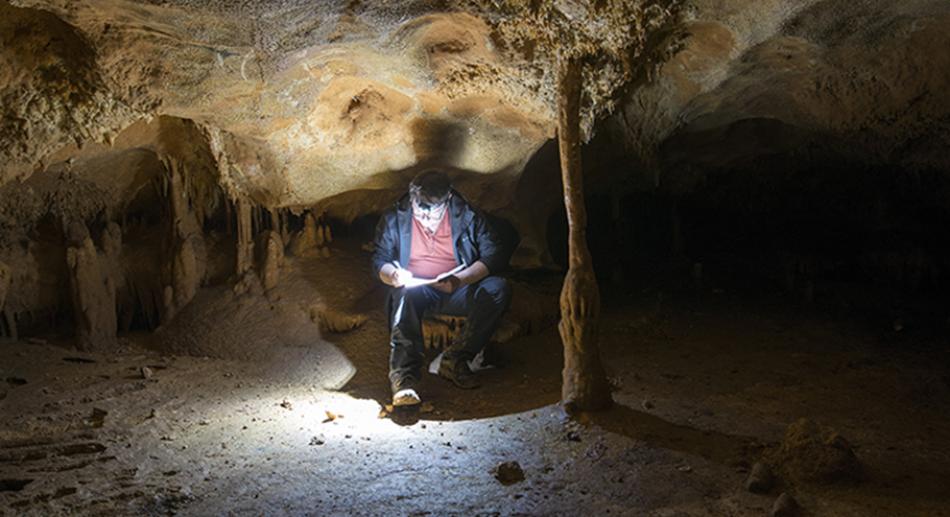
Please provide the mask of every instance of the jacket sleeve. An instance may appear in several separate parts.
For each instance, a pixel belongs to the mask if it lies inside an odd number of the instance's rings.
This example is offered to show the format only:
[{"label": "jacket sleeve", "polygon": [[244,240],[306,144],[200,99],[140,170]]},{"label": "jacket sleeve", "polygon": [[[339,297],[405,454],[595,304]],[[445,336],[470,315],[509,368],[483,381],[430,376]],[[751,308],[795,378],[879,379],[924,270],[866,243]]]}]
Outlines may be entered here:
[{"label": "jacket sleeve", "polygon": [[374,250],[372,258],[373,275],[377,276],[384,264],[393,262],[398,260],[399,254],[398,245],[399,241],[398,230],[396,227],[396,219],[394,211],[390,210],[383,214],[378,223],[376,229],[376,233],[374,241]]},{"label": "jacket sleeve", "polygon": [[479,260],[485,264],[491,274],[496,274],[506,268],[507,264],[507,256],[503,249],[503,245],[498,235],[494,230],[488,220],[480,212],[476,211],[473,221],[474,236],[479,254]]}]

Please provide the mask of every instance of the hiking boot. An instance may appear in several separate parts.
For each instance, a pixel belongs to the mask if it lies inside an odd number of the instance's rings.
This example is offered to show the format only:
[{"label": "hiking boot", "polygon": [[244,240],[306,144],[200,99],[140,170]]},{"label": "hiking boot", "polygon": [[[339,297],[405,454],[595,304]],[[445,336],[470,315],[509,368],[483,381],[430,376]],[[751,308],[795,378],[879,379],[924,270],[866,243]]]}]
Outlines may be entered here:
[{"label": "hiking boot", "polygon": [[398,391],[393,395],[392,406],[397,407],[414,406],[421,403],[421,399],[417,393],[413,388],[407,388]]},{"label": "hiking boot", "polygon": [[408,377],[399,380],[392,383],[393,398],[392,403],[394,407],[417,405],[421,403],[421,399],[415,389],[416,383],[414,378]]},{"label": "hiking boot", "polygon": [[466,360],[450,360],[443,357],[438,372],[439,376],[451,382],[461,389],[471,389],[478,388],[480,384],[475,377],[475,374],[470,370]]}]

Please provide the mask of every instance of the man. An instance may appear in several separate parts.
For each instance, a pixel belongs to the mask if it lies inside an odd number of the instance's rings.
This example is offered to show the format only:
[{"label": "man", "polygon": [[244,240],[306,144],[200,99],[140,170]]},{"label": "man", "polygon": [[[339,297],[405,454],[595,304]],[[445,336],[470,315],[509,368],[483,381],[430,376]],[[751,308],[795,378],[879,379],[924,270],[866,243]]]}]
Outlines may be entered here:
[{"label": "man", "polygon": [[[381,281],[392,287],[387,304],[390,334],[390,378],[394,407],[421,403],[416,388],[425,361],[421,319],[426,309],[468,317],[461,338],[444,351],[438,374],[461,388],[468,389],[479,387],[468,364],[488,343],[510,301],[510,290],[506,280],[493,275],[505,266],[506,259],[498,239],[483,216],[469,205],[451,186],[448,176],[443,171],[427,170],[416,176],[410,184],[409,193],[401,198],[394,207],[383,215],[377,227],[373,266]],[[432,279],[460,266],[460,270],[432,284],[412,287],[406,285],[419,278]]]}]

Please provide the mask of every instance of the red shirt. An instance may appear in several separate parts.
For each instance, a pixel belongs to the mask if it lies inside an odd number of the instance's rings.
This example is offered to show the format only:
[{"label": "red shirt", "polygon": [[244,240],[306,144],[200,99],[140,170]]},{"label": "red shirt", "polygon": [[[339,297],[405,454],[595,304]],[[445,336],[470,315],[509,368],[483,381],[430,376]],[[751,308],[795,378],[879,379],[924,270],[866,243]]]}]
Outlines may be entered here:
[{"label": "red shirt", "polygon": [[433,278],[458,266],[454,251],[454,245],[449,215],[446,213],[438,227],[435,234],[429,234],[415,217],[412,218],[413,222],[409,264],[407,268],[414,276],[422,278]]}]

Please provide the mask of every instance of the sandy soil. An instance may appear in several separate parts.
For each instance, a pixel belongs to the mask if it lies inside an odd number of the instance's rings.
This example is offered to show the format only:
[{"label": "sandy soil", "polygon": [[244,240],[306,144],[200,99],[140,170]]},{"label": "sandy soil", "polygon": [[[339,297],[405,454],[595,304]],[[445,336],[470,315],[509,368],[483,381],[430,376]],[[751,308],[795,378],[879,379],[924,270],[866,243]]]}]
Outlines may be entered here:
[{"label": "sandy soil", "polygon": [[[559,409],[560,342],[554,327],[505,343],[506,368],[484,372],[482,389],[465,393],[430,375],[420,388],[427,403],[416,415],[386,415],[386,338],[380,308],[382,294],[365,272],[365,258],[357,250],[340,249],[330,258],[291,263],[277,294],[229,296],[206,291],[195,300],[194,315],[220,322],[222,336],[202,351],[218,358],[160,354],[152,336],[128,336],[114,355],[86,355],[71,350],[69,341],[51,336],[48,343],[7,343],[0,346],[0,514],[5,515],[283,515],[764,515],[782,490],[792,494],[809,515],[950,515],[945,473],[950,471],[950,378],[946,348],[893,337],[791,305],[779,295],[740,296],[714,291],[670,293],[649,288],[609,302],[603,318],[604,353],[618,403],[612,411],[568,421]],[[842,485],[781,482],[766,495],[751,494],[742,485],[758,455],[780,441],[787,426],[803,416],[821,422],[847,437],[867,471],[864,480]],[[356,331],[320,337],[315,325],[296,314],[332,292],[341,310],[367,313],[369,321]],[[490,472],[503,461],[518,461],[525,480],[504,486]],[[255,349],[239,360],[223,358],[237,349]],[[256,315],[240,342],[241,321]],[[174,324],[155,336],[175,336]],[[270,338],[259,327],[272,322]]]}]

